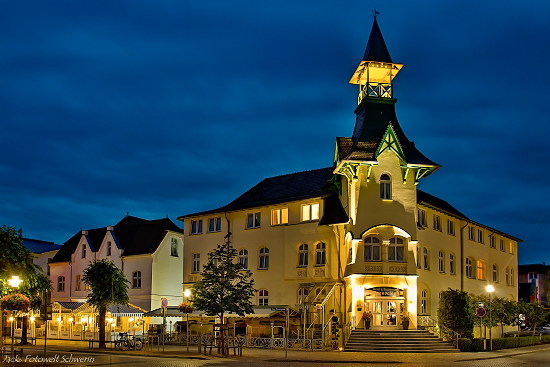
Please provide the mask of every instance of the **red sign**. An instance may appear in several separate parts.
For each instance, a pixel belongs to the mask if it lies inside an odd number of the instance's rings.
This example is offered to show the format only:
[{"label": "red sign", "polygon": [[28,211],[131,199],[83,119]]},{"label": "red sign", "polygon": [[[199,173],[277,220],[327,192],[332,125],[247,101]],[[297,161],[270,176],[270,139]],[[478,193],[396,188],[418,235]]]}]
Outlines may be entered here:
[{"label": "red sign", "polygon": [[163,308],[167,308],[168,306],[168,299],[164,297],[162,297],[161,300],[161,307]]},{"label": "red sign", "polygon": [[476,316],[481,318],[485,316],[486,314],[486,309],[482,307],[478,307],[475,312]]}]

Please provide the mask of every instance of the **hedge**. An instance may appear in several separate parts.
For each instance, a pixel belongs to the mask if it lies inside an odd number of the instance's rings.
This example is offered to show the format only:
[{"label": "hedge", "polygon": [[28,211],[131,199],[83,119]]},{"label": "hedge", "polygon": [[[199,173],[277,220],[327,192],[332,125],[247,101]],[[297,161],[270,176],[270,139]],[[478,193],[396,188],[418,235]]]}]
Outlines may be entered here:
[{"label": "hedge", "polygon": [[[538,336],[506,337],[508,338],[497,338],[493,339],[493,350],[522,347],[541,344],[546,343],[550,343],[550,335],[542,335],[542,337]],[[483,351],[483,339],[462,339],[460,345],[460,350],[464,352],[479,352]],[[487,340],[487,348],[489,348],[490,340]]]}]

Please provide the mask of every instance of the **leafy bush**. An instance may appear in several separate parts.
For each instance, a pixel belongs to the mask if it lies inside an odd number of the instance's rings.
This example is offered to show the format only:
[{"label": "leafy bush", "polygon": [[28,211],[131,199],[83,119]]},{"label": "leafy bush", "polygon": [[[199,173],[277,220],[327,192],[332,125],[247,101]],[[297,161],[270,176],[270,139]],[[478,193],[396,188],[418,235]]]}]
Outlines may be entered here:
[{"label": "leafy bush", "polygon": [[465,338],[460,340],[460,350],[463,352],[482,352],[484,349],[483,340],[481,339],[469,339]]},{"label": "leafy bush", "polygon": [[474,315],[470,295],[466,292],[450,289],[449,289],[440,293],[440,297],[438,311],[438,317],[439,325],[443,326],[442,331],[445,334],[446,338],[453,338],[447,330],[451,330],[458,333],[465,338],[471,338],[473,334]]}]

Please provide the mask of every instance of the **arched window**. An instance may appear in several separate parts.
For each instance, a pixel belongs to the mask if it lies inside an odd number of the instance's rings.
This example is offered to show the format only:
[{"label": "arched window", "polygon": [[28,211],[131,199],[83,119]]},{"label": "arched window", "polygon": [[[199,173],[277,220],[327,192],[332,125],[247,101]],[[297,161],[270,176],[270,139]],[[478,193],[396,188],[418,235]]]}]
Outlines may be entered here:
[{"label": "arched window", "polygon": [[465,263],[466,268],[465,270],[467,279],[468,278],[473,278],[473,268],[472,259],[468,258],[466,258]]},{"label": "arched window", "polygon": [[60,292],[64,292],[65,290],[65,278],[64,276],[60,276],[58,277],[57,286],[57,291]]},{"label": "arched window", "polygon": [[439,251],[438,254],[438,268],[439,272],[445,272],[445,258],[444,253],[443,251]]},{"label": "arched window", "polygon": [[316,260],[315,265],[318,266],[322,266],[326,264],[326,247],[325,243],[321,242],[316,245],[315,254],[317,255],[315,256]]},{"label": "arched window", "polygon": [[132,274],[132,288],[141,288],[141,271],[134,271]]},{"label": "arched window", "polygon": [[423,250],[423,266],[425,270],[429,270],[430,269],[429,252],[428,248],[424,247]]},{"label": "arched window", "polygon": [[505,277],[506,285],[510,285],[510,268],[508,267],[506,267],[505,272]]},{"label": "arched window", "polygon": [[299,266],[303,267],[308,266],[308,245],[304,243],[305,244],[303,244],[299,246],[298,257],[298,266]]},{"label": "arched window", "polygon": [[456,270],[455,263],[455,255],[451,253],[449,256],[449,270],[450,274],[454,274],[456,273],[455,268]]},{"label": "arched window", "polygon": [[386,174],[382,174],[380,177],[380,198],[384,200],[390,200],[392,199],[391,192],[391,181],[390,176]]},{"label": "arched window", "polygon": [[238,261],[240,265],[241,265],[243,270],[248,269],[248,250],[244,249],[241,249],[239,252],[238,257]]},{"label": "arched window", "polygon": [[404,261],[404,242],[402,238],[399,238],[395,237],[390,239],[390,243],[388,253],[388,260],[391,261]]},{"label": "arched window", "polygon": [[302,304],[305,300],[306,298],[309,294],[309,289],[307,288],[301,287],[299,288],[298,289],[298,304]]},{"label": "arched window", "polygon": [[264,289],[259,291],[259,303],[257,303],[261,306],[265,306],[268,305],[269,301],[268,300],[268,291]]},{"label": "arched window", "polygon": [[[496,283],[497,281],[498,283],[498,268],[497,264],[493,264],[492,269],[492,281]],[[492,236],[491,238],[493,238]]]},{"label": "arched window", "polygon": [[477,268],[476,266],[477,274],[477,279],[482,280],[486,280],[486,266],[485,261],[480,259],[480,260],[477,261]]},{"label": "arched window", "polygon": [[265,248],[261,248],[259,252],[259,269],[268,269],[269,267],[269,249],[264,247]]},{"label": "arched window", "polygon": [[513,268],[510,268],[510,285],[513,286],[515,285],[514,270]]},{"label": "arched window", "polygon": [[381,261],[380,241],[381,240],[376,237],[367,237],[364,241],[364,260],[367,261]]},{"label": "arched window", "polygon": [[421,291],[420,314],[425,315],[427,314],[428,304],[428,293],[425,289]]}]

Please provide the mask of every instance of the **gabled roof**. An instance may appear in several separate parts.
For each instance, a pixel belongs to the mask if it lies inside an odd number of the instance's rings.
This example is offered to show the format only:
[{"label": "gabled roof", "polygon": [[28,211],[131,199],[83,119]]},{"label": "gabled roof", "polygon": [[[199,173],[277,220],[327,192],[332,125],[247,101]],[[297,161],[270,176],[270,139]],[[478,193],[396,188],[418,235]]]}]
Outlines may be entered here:
[{"label": "gabled roof", "polygon": [[[126,216],[113,227],[113,236],[117,244],[123,251],[122,256],[142,254],[147,254],[155,252],[168,231],[181,232],[181,228],[175,225],[169,218],[165,218],[154,220],[147,220],[131,216]],[[75,251],[80,241],[83,231],[79,231],[66,242],[52,259],[51,263],[70,261],[72,255]],[[97,252],[107,232],[108,226],[99,228],[87,230],[88,233],[86,237],[92,251]]]},{"label": "gabled roof", "polygon": [[58,245],[52,242],[26,238],[22,238],[22,244],[32,253],[39,254],[47,252],[59,250],[61,247],[61,245]]},{"label": "gabled roof", "polygon": [[333,176],[333,167],[329,167],[319,169],[288,174],[264,179],[259,183],[230,203],[217,209],[190,214],[179,217],[180,220],[187,217],[232,211],[299,200],[317,197],[328,194],[324,190],[328,180]]},{"label": "gabled roof", "polygon": [[389,63],[392,63],[392,60],[386,45],[380,29],[378,25],[376,17],[375,17],[366,48],[362,61],[377,61]]}]

